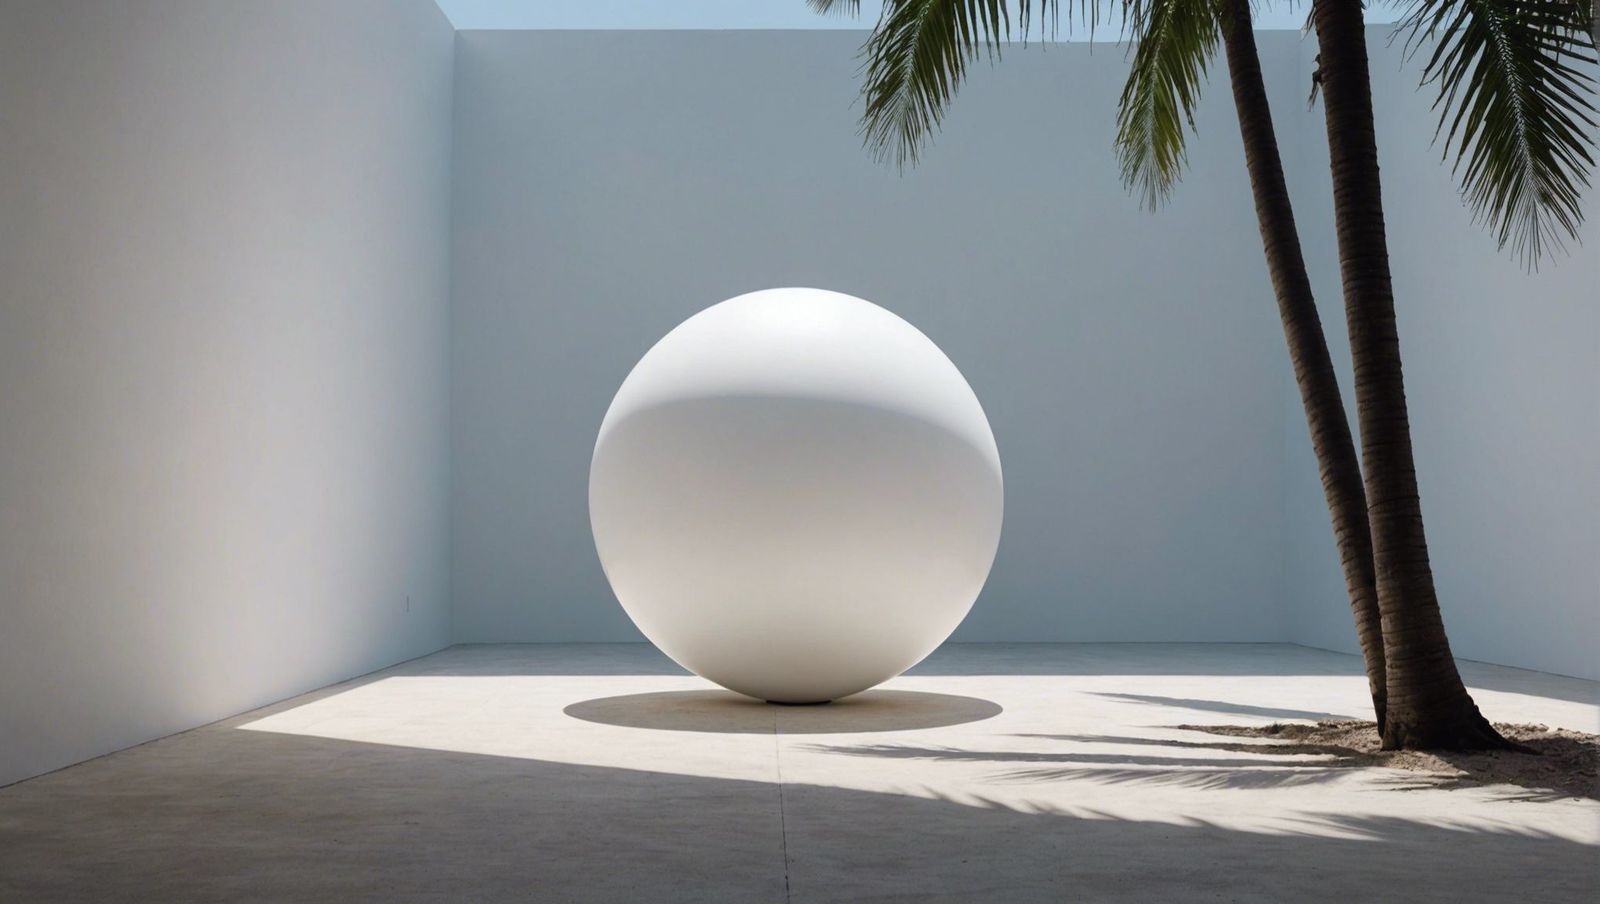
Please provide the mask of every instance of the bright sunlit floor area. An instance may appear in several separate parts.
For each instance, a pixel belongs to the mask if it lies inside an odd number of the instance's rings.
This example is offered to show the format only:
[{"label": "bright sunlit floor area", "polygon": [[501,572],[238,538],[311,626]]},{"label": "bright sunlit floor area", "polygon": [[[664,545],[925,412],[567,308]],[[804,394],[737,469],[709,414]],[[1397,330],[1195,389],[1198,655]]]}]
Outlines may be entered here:
[{"label": "bright sunlit floor area", "polygon": [[[1600,876],[1600,801],[1581,791],[1379,767],[1339,748],[1214,734],[1199,727],[1291,725],[1367,717],[1370,709],[1358,658],[1286,644],[948,645],[911,672],[873,691],[820,707],[777,707],[739,697],[683,672],[646,644],[606,645],[463,645],[233,718],[0,789],[0,825],[10,829],[0,868],[21,900],[144,901],[477,901],[987,901],[1126,901],[1579,900]],[[1505,667],[1462,663],[1465,680],[1490,718],[1595,732],[1599,684]]]}]

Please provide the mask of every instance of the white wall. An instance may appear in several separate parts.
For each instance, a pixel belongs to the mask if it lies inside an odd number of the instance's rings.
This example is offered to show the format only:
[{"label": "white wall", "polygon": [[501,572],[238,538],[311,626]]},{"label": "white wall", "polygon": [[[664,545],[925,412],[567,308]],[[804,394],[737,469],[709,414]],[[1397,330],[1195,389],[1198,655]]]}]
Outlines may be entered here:
[{"label": "white wall", "polygon": [[451,29],[431,0],[281,0],[255,4],[178,0],[0,2],[0,783],[39,773],[433,650],[448,642],[446,408]]},{"label": "white wall", "polygon": [[[855,32],[499,32],[461,32],[457,50],[453,416],[455,635],[459,641],[637,639],[606,587],[593,554],[584,503],[591,438],[617,384],[654,339],[701,306],[756,287],[809,283],[856,293],[888,305],[933,336],[967,374],[991,415],[1007,470],[1007,527],[992,579],[958,640],[1283,640],[1353,651],[1354,636],[1316,471],[1266,280],[1223,73],[1215,71],[1185,181],[1170,209],[1148,216],[1119,189],[1109,145],[1116,92],[1127,67],[1119,47],[1068,45],[1009,51],[1002,65],[976,68],[924,165],[903,177],[870,162],[855,137]],[[1431,139],[1430,96],[1380,26],[1373,29],[1374,75],[1397,292],[1424,500],[1447,625],[1460,656],[1594,677],[1600,604],[1600,294],[1594,240],[1530,277],[1471,220]],[[1258,35],[1317,296],[1350,394],[1321,109],[1306,109],[1315,39],[1279,31]]]},{"label": "white wall", "polygon": [[[1285,351],[1262,260],[1229,94],[1211,91],[1192,153],[1193,172],[1167,210],[1148,214],[1121,189],[1110,145],[1116,97],[1127,69],[1120,47],[1075,45],[1009,50],[1002,66],[977,68],[925,164],[904,177],[869,160],[856,136],[856,32],[471,32],[458,35],[453,323],[453,554],[455,639],[462,641],[585,641],[639,638],[612,597],[595,557],[586,511],[587,470],[594,437],[613,392],[650,344],[691,313],[732,295],[768,286],[813,285],[861,295],[900,313],[940,344],[967,376],[991,417],[1006,470],[1006,530],[989,585],[957,638],[968,640],[1279,640],[1288,631],[1281,602]],[[1263,41],[1269,71],[1294,75],[1297,43]]]},{"label": "white wall", "polygon": [[[1595,191],[1587,192],[1584,242],[1530,275],[1479,226],[1459,199],[1441,148],[1432,145],[1434,91],[1417,91],[1420,59],[1406,63],[1384,29],[1371,29],[1369,39],[1389,245],[1419,480],[1436,583],[1448,633],[1456,656],[1600,679],[1600,398],[1600,238]],[[1292,641],[1353,652],[1355,640],[1315,464],[1296,398],[1289,396],[1287,490],[1289,527],[1285,555]],[[1296,200],[1314,279],[1349,405],[1353,389],[1340,299],[1323,116],[1299,104]],[[1307,42],[1301,53],[1301,85],[1309,84],[1315,42]]]}]

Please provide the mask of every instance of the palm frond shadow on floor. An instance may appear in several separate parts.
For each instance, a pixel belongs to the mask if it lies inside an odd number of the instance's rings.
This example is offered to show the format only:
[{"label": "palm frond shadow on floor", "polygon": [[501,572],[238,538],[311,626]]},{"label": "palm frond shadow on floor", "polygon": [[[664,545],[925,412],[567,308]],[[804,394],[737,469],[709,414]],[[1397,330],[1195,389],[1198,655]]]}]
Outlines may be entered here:
[{"label": "palm frond shadow on floor", "polygon": [[872,745],[812,745],[811,750],[845,755],[958,762],[1025,763],[1030,765],[997,772],[992,778],[1009,783],[1030,783],[1062,781],[1086,781],[1104,784],[1137,784],[1210,790],[1296,787],[1336,781],[1344,770],[1325,761],[1302,762],[1261,759],[1231,759],[1143,756],[1081,752],[1045,753],[969,750],[889,744]]},{"label": "palm frond shadow on floor", "polygon": [[[813,750],[852,756],[1030,765],[998,771],[993,778],[1006,782],[1084,781],[1105,784],[1139,784],[1207,790],[1284,788],[1334,782],[1353,769],[1388,768],[1384,786],[1396,791],[1446,790],[1492,786],[1523,789],[1504,793],[1500,799],[1539,802],[1579,798],[1600,800],[1596,763],[1600,761],[1600,737],[1541,731],[1544,726],[1505,726],[1541,755],[1495,752],[1388,752],[1378,750],[1376,732],[1370,722],[1324,721],[1316,725],[1224,726],[1182,725],[1169,728],[1194,733],[1198,740],[1082,734],[1023,734],[1016,737],[1083,745],[1132,746],[1247,754],[1244,758],[1136,755],[1076,749],[1061,751],[993,751],[892,744],[813,746]],[[1340,737],[1371,735],[1354,745],[1316,741],[1318,731]],[[1227,741],[1220,737],[1260,738],[1255,741]]]},{"label": "palm frond shadow on floor", "polygon": [[1345,720],[1354,720],[1353,716],[1316,711],[1257,706],[1220,701],[1123,693],[1089,692],[1095,696],[1122,702],[1138,703],[1208,712],[1280,719]]},{"label": "palm frond shadow on floor", "polygon": [[684,902],[782,900],[791,881],[794,901],[1176,901],[1223,898],[1275,901],[1399,900],[1455,904],[1465,888],[1486,901],[1581,901],[1599,877],[1591,845],[1535,829],[1362,814],[1303,814],[1288,831],[1252,833],[1188,815],[1174,822],[1133,819],[1089,807],[1019,806],[984,797],[922,795],[786,782],[782,823],[772,783],[239,730],[237,718],[109,756],[0,790],[0,901],[89,901],[122,904],[249,901],[427,902],[539,900]]}]

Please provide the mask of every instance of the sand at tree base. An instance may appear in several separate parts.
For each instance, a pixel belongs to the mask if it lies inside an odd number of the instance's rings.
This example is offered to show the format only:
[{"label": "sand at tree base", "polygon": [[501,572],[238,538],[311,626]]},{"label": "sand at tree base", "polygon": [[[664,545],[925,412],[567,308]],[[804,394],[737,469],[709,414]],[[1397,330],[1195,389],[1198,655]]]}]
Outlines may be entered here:
[{"label": "sand at tree base", "polygon": [[1374,721],[1321,721],[1314,724],[1278,723],[1265,726],[1182,725],[1178,728],[1216,735],[1273,740],[1274,744],[1250,745],[1261,753],[1323,755],[1339,758],[1330,765],[1357,767],[1385,767],[1418,773],[1419,782],[1409,788],[1515,785],[1535,792],[1538,799],[1584,798],[1600,800],[1600,735],[1530,724],[1494,723],[1504,737],[1537,751],[1538,755],[1513,752],[1383,751]]}]

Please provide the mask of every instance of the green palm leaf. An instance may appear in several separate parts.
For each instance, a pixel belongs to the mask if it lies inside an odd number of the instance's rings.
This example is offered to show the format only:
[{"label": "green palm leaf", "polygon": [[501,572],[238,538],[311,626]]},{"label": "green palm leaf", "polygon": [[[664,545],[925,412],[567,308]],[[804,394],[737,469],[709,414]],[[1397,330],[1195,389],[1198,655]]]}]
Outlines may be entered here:
[{"label": "green palm leaf", "polygon": [[1194,128],[1193,113],[1206,77],[1206,68],[1220,37],[1216,8],[1207,0],[1128,0],[1125,6],[1130,39],[1135,40],[1131,69],[1120,98],[1115,144],[1125,185],[1142,196],[1144,203],[1152,209],[1164,201],[1182,174],[1186,159],[1186,131]]},{"label": "green palm leaf", "polygon": [[878,160],[891,160],[902,167],[916,162],[920,149],[938,127],[966,71],[967,65],[983,48],[994,54],[1009,31],[1009,10],[1004,0],[891,0],[885,4],[882,18],[864,48],[865,68],[863,135],[866,144]]},{"label": "green palm leaf", "polygon": [[[899,166],[914,165],[922,148],[937,129],[971,62],[983,53],[997,58],[1011,34],[1013,4],[1025,38],[1036,19],[1041,32],[1052,26],[1062,4],[1055,0],[888,0],[863,50],[865,75],[862,132],[865,144],[879,161],[892,161]],[[822,12],[858,12],[860,0],[809,0],[813,9]],[[1082,15],[1091,28],[1098,18],[1098,2],[1081,0]]]},{"label": "green palm leaf", "polygon": [[836,13],[853,16],[859,14],[860,8],[860,0],[807,0],[807,4],[813,11],[823,14],[831,14]]},{"label": "green palm leaf", "polygon": [[1583,218],[1580,197],[1594,163],[1594,75],[1584,68],[1594,64],[1593,0],[1416,0],[1402,24],[1413,50],[1426,39],[1436,41],[1425,68],[1424,83],[1438,85],[1440,118],[1435,137],[1444,136],[1444,155],[1451,158],[1467,204],[1495,235],[1501,248],[1510,246],[1523,262],[1533,267],[1550,248],[1562,248],[1566,237],[1577,237]]},{"label": "green palm leaf", "polygon": [[[886,0],[881,17],[863,50],[865,75],[862,135],[875,158],[904,166],[916,164],[921,150],[940,125],[970,62],[985,53],[997,56],[1011,32],[1012,4],[1004,0]],[[1103,8],[1120,2],[1133,47],[1133,67],[1121,98],[1116,145],[1125,182],[1153,207],[1168,195],[1184,170],[1186,129],[1190,129],[1209,60],[1219,40],[1216,12],[1211,0],[1080,0],[1075,9],[1092,34]],[[1050,0],[1016,0],[1015,13],[1025,36],[1035,23],[1042,33],[1054,27],[1063,4]],[[824,13],[858,13],[860,0],[808,0],[814,10]]]}]

